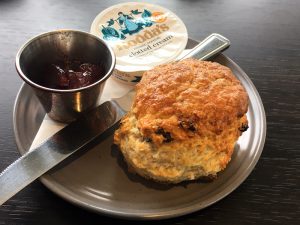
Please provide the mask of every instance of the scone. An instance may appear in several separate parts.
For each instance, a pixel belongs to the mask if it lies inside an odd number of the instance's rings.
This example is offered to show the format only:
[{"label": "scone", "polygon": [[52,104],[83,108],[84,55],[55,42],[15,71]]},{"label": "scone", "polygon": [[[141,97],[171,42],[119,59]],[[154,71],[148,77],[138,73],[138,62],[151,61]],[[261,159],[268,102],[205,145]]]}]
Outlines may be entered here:
[{"label": "scone", "polygon": [[192,180],[202,177],[216,177],[217,173],[224,169],[229,162],[236,142],[239,137],[248,127],[246,115],[248,107],[248,96],[243,87],[233,74],[230,69],[215,62],[201,61],[194,59],[188,59],[181,61],[162,65],[144,73],[142,80],[136,87],[136,95],[130,112],[121,120],[120,127],[115,133],[114,142],[118,145],[128,164],[134,171],[144,177],[162,182],[175,183],[187,180]]}]

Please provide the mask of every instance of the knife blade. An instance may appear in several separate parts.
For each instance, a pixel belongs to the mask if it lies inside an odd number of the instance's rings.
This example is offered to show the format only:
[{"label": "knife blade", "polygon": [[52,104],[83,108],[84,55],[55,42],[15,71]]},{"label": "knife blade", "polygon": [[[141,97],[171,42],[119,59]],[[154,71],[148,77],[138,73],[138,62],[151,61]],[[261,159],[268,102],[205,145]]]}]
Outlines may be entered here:
[{"label": "knife blade", "polygon": [[[29,184],[55,166],[93,140],[98,137],[111,127],[115,125],[130,108],[134,93],[134,91],[131,91],[121,98],[105,102],[94,109],[84,114],[78,119],[68,125],[48,139],[38,147],[26,153],[5,169],[0,175],[0,206]],[[192,57],[200,59],[206,59],[216,55],[230,46],[229,40],[218,34],[212,34],[205,39],[181,59]]]},{"label": "knife blade", "polygon": [[132,90],[131,92],[120,98],[105,102],[99,106],[85,114],[75,121],[71,123],[48,139],[42,144],[33,150],[26,153],[5,169],[0,175],[0,205],[1,205],[26,186],[49,170],[69,156],[74,153],[106,131],[108,129],[118,122],[130,107],[134,93]]}]

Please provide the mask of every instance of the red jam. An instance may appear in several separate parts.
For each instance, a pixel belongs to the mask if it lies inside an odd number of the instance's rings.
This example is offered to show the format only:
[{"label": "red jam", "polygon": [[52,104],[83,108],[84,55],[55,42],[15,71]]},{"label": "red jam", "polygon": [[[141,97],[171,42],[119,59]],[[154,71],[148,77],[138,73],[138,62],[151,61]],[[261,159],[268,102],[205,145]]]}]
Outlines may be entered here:
[{"label": "red jam", "polygon": [[43,72],[47,78],[41,82],[41,85],[51,88],[56,89],[74,89],[84,87],[94,83],[102,78],[104,74],[104,68],[99,65],[88,63],[83,63],[79,61],[67,61],[63,62],[52,64],[45,68]]}]

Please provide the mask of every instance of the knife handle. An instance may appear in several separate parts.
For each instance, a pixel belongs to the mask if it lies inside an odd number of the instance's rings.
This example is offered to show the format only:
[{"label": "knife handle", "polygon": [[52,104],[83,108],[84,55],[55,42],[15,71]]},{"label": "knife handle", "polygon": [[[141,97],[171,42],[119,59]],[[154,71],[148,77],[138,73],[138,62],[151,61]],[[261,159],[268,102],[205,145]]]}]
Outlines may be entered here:
[{"label": "knife handle", "polygon": [[213,33],[205,39],[192,49],[191,50],[188,54],[179,59],[180,60],[188,58],[193,58],[202,60],[206,60],[218,54],[223,51],[230,46],[230,42],[228,39],[221,35],[216,33]]}]

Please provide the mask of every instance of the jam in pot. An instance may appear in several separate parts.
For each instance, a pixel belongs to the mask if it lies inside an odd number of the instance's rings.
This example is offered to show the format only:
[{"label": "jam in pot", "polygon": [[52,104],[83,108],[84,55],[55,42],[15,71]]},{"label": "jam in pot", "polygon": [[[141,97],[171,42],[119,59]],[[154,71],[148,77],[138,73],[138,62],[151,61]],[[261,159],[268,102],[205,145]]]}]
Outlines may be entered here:
[{"label": "jam in pot", "polygon": [[58,62],[45,67],[43,71],[44,74],[47,75],[45,80],[41,81],[41,85],[49,88],[58,89],[75,89],[87,86],[94,83],[102,78],[104,74],[104,70],[102,66],[89,63],[83,63],[79,61],[75,60],[71,61],[72,60],[67,60],[62,62]]}]

